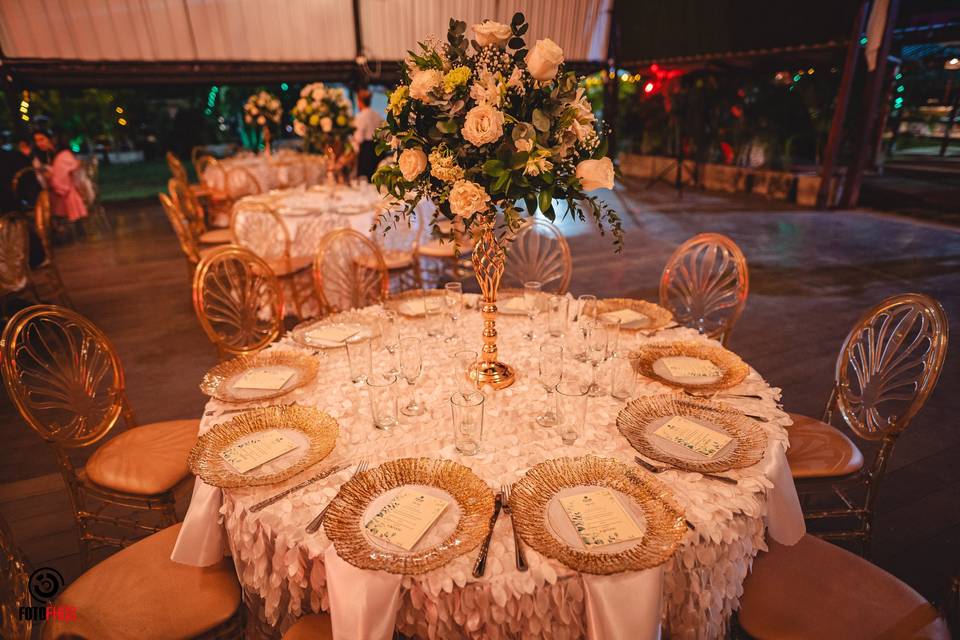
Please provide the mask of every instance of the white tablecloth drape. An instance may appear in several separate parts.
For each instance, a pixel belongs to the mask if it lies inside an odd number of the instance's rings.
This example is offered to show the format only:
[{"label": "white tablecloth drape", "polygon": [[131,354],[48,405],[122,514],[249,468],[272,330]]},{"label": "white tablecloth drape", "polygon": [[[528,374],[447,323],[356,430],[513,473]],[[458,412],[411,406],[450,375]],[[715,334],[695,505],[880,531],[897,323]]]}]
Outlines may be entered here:
[{"label": "white tablecloth drape", "polygon": [[[806,530],[785,455],[789,417],[778,406],[779,390],[769,387],[755,371],[734,392],[761,395],[763,400],[723,399],[770,422],[759,423],[769,437],[764,459],[753,467],[727,472],[740,483],[732,486],[703,479],[699,474],[669,471],[657,475],[669,487],[697,530],[688,532],[677,554],[660,569],[611,577],[584,576],[528,548],[529,572],[515,571],[509,519],[501,517],[495,529],[486,576],[478,581],[469,576],[476,553],[468,554],[422,576],[400,576],[360,570],[331,557],[332,546],[324,534],[305,535],[304,527],[352,473],[346,469],[253,515],[247,507],[279,490],[277,486],[220,491],[198,480],[193,499],[171,559],[200,567],[218,561],[228,541],[246,592],[262,601],[261,622],[283,631],[306,611],[331,610],[337,638],[374,631],[365,613],[373,606],[401,632],[420,637],[559,638],[608,637],[612,628],[634,637],[656,637],[662,619],[671,638],[719,637],[738,602],[742,583],[757,552],[765,549],[764,532],[783,544],[794,544]],[[432,456],[455,459],[467,464],[492,487],[517,480],[527,468],[545,459],[589,453],[631,462],[635,452],[615,428],[616,415],[624,404],[608,396],[590,399],[586,432],[574,446],[563,446],[555,432],[537,427],[532,418],[542,410],[543,391],[536,378],[536,351],[541,341],[522,340],[526,319],[501,315],[499,322],[501,354],[522,373],[512,388],[487,394],[484,448],[476,457],[461,457],[453,449],[448,400],[453,384],[451,353],[463,345],[424,342],[424,373],[417,392],[430,409],[424,417],[405,419],[391,435],[372,429],[366,393],[348,383],[346,355],[332,350],[324,360],[320,380],[282,399],[320,407],[341,422],[341,437],[330,460],[370,458],[372,464],[400,457]],[[480,337],[480,314],[466,310],[460,320],[460,333],[473,348]],[[218,413],[228,406],[211,400],[201,431],[229,418]],[[690,339],[710,342],[685,328],[661,332],[655,340]],[[642,381],[639,394],[667,393],[670,389],[652,381]],[[420,333],[423,321],[407,321],[401,333]],[[622,349],[650,338],[623,335]],[[339,596],[356,592],[360,583],[366,599]],[[378,351],[374,361],[381,366],[387,354]],[[286,340],[273,348],[295,348]],[[380,312],[373,307],[362,312],[374,316]],[[630,607],[619,604],[629,594]]]}]

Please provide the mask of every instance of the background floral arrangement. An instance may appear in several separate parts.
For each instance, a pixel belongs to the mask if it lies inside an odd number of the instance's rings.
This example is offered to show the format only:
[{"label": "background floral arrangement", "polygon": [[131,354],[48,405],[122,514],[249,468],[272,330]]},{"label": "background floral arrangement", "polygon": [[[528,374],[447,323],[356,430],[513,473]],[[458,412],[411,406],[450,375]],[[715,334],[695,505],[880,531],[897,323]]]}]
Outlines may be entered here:
[{"label": "background floral arrangement", "polygon": [[294,132],[306,140],[309,148],[318,151],[341,145],[345,148],[349,145],[349,139],[354,130],[352,123],[352,108],[342,89],[327,87],[321,82],[306,85],[301,91],[299,99],[291,112],[294,122]]},{"label": "background floral arrangement", "polygon": [[[398,154],[397,162],[380,167],[372,179],[381,190],[404,204],[403,210],[387,214],[398,224],[401,217],[409,217],[420,200],[431,199],[439,206],[431,225],[437,234],[439,215],[462,223],[467,232],[475,224],[490,224],[502,210],[504,224],[497,229],[500,236],[507,235],[538,210],[552,222],[559,213],[585,219],[584,210],[589,211],[602,233],[609,227],[618,252],[623,246],[623,234],[619,217],[608,205],[587,191],[613,187],[614,170],[601,129],[575,73],[563,70],[563,50],[550,39],[539,40],[528,49],[523,37],[529,28],[522,13],[515,14],[510,25],[488,21],[473,26],[474,40],[466,41],[466,23],[451,19],[446,42],[431,40],[419,43],[419,52],[410,51],[403,70],[401,84],[390,94],[386,121],[379,131],[378,152],[392,150]],[[388,231],[392,219],[383,216],[377,223]],[[561,213],[554,206],[554,199],[566,203]]]},{"label": "background floral arrangement", "polygon": [[248,98],[243,108],[244,113],[243,118],[246,125],[261,127],[271,125],[278,125],[282,117],[282,106],[280,100],[272,94],[266,91],[259,91]]}]

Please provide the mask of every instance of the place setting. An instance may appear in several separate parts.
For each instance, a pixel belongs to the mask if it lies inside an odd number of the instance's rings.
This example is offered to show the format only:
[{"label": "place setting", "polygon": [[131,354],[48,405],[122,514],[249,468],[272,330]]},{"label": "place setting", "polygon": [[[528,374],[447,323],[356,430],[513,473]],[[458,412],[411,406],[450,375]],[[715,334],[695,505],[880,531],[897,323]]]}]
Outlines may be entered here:
[{"label": "place setting", "polygon": [[306,385],[314,380],[318,371],[318,361],[304,352],[287,349],[268,349],[249,356],[242,356],[219,363],[206,373],[200,383],[200,390],[205,394],[219,401],[229,403],[253,403],[278,398]]},{"label": "place setting", "polygon": [[292,340],[299,345],[311,349],[319,349],[324,350],[345,348],[350,340],[372,340],[379,337],[380,328],[377,319],[366,315],[351,311],[338,314],[322,319],[298,324],[289,334]]}]

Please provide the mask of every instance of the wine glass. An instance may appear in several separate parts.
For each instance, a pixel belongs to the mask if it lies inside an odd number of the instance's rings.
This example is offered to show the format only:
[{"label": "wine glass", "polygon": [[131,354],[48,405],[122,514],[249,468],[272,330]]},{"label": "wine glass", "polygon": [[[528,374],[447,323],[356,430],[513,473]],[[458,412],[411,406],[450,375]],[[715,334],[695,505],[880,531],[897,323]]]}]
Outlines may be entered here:
[{"label": "wine glass", "polygon": [[405,416],[419,416],[425,412],[424,406],[417,401],[416,392],[414,387],[422,371],[421,338],[417,336],[404,336],[399,339],[400,355],[400,366],[401,372],[411,389],[410,401],[400,410]]},{"label": "wine glass", "polygon": [[562,379],[563,369],[563,346],[553,343],[546,343],[539,348],[539,380],[547,393],[547,403],[546,410],[540,415],[536,417],[536,421],[540,426],[551,427],[557,425],[557,419],[553,397],[553,391]]},{"label": "wine glass", "polygon": [[379,318],[380,333],[383,346],[389,354],[390,360],[390,367],[388,371],[391,375],[399,375],[399,370],[397,364],[397,353],[399,349],[399,330],[397,324],[397,314],[393,311],[385,310]]},{"label": "wine glass", "polygon": [[452,342],[456,340],[457,334],[457,325],[463,306],[463,291],[461,282],[449,282],[444,285],[447,317],[450,323],[450,329],[449,334],[445,339],[446,342]]},{"label": "wine glass", "polygon": [[580,348],[574,356],[575,359],[582,362],[586,360],[586,342],[588,330],[588,324],[596,319],[597,307],[597,299],[595,295],[587,294],[579,296],[577,300],[576,329],[582,344],[577,344]]},{"label": "wine glass", "polygon": [[591,364],[592,370],[592,379],[588,389],[591,396],[599,394],[598,370],[600,363],[606,359],[608,334],[605,327],[599,322],[595,321],[591,321],[587,324],[586,331],[586,359]]},{"label": "wine glass", "polygon": [[532,341],[535,337],[534,328],[535,321],[540,311],[540,297],[542,286],[541,282],[537,281],[530,281],[523,284],[523,295],[529,323],[529,331],[524,335],[525,339]]}]

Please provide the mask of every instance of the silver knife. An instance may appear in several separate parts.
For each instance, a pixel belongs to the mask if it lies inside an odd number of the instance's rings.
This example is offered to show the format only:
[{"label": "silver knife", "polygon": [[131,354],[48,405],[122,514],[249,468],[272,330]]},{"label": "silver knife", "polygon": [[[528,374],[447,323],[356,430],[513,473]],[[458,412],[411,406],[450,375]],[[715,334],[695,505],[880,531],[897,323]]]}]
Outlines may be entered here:
[{"label": "silver knife", "polygon": [[482,544],[480,553],[477,559],[473,572],[474,578],[479,578],[484,575],[489,548],[497,519],[498,519],[502,504],[500,493],[496,495],[494,510],[491,519],[488,533]]},{"label": "silver knife", "polygon": [[252,506],[249,510],[251,513],[255,513],[277,502],[283,498],[313,483],[326,478],[331,475],[339,472],[348,467],[350,463],[342,463],[321,471],[316,475]]}]

